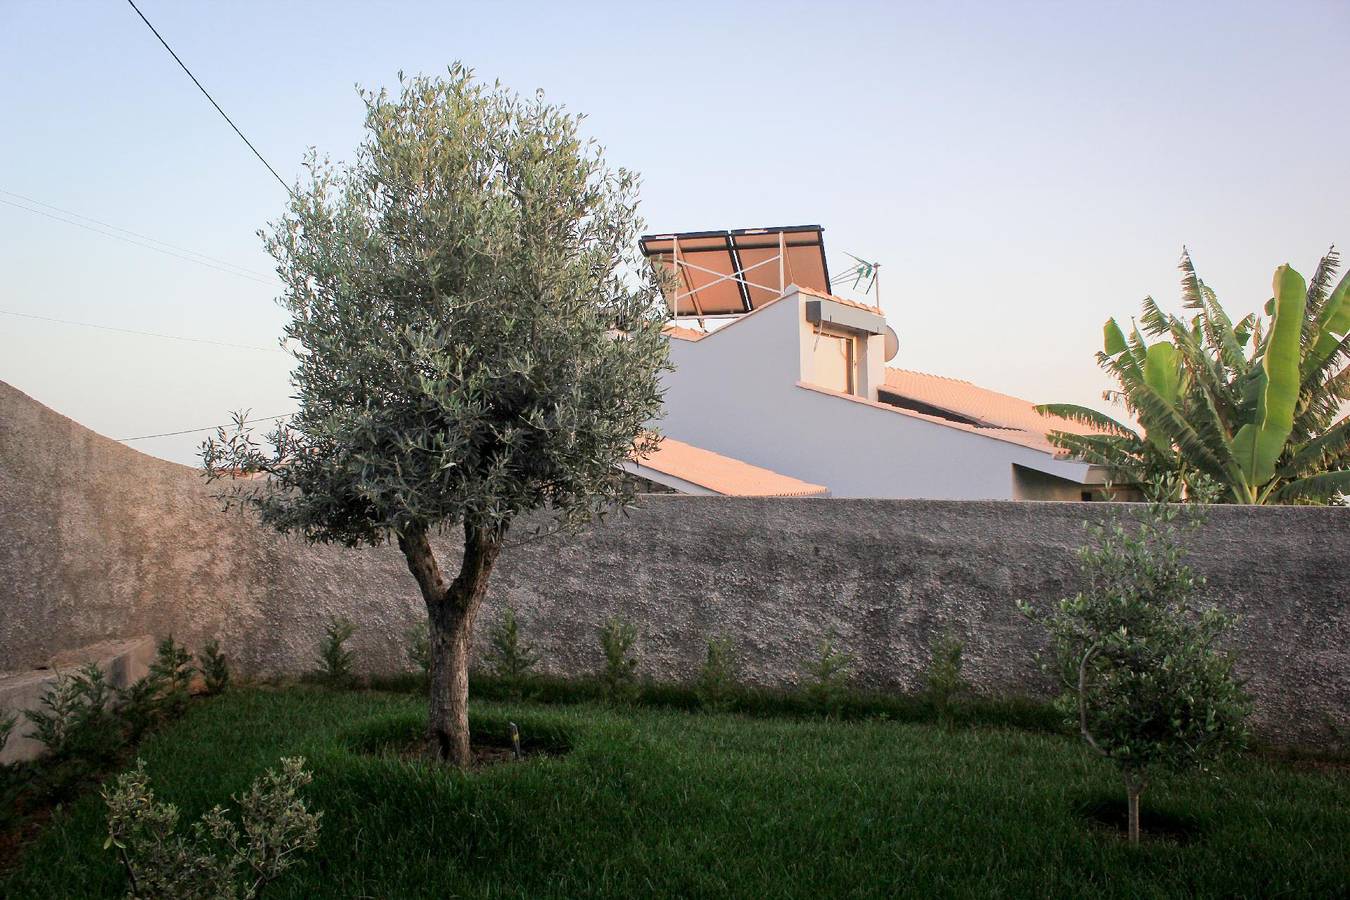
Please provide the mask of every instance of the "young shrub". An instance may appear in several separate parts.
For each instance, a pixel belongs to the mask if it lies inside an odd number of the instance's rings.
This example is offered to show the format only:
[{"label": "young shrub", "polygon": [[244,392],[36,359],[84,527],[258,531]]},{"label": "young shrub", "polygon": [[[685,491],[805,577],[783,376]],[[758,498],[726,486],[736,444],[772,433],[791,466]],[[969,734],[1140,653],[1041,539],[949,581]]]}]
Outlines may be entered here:
[{"label": "young shrub", "polygon": [[[1193,599],[1205,582],[1184,563],[1179,506],[1150,502],[1133,529],[1120,521],[1091,528],[1092,541],[1078,552],[1084,589],[1042,617],[1023,604],[1023,611],[1048,629],[1054,654],[1053,670],[1064,680],[1062,707],[1087,744],[1119,767],[1126,789],[1130,843],[1138,843],[1140,831],[1139,800],[1154,770],[1201,768],[1245,742],[1248,702],[1233,671],[1234,656],[1218,646],[1234,620],[1217,608],[1198,609]],[[1190,516],[1191,529],[1200,524],[1198,515]]]},{"label": "young shrub", "polygon": [[25,710],[24,716],[33,727],[31,735],[47,746],[48,754],[33,785],[38,794],[51,799],[62,799],[98,773],[117,753],[124,743],[123,731],[110,709],[112,692],[100,667],[91,663],[71,673],[62,674],[42,698],[37,709]]},{"label": "young shrub", "polygon": [[18,721],[18,714],[11,712],[5,711],[0,713],[0,753],[2,753],[9,740]]},{"label": "young shrub", "polygon": [[514,608],[506,606],[501,619],[490,631],[487,664],[492,674],[503,681],[510,696],[519,699],[523,694],[524,682],[537,660],[533,645],[523,640],[520,631],[520,624]]},{"label": "young shrub", "polygon": [[164,683],[162,678],[152,672],[136,682],[118,691],[116,714],[125,728],[128,740],[134,743],[139,741],[145,734],[164,720],[166,713],[164,701]]},{"label": "young shrub", "polygon": [[608,620],[600,630],[600,641],[605,660],[605,667],[601,677],[604,693],[611,702],[630,702],[636,699],[637,690],[636,670],[638,661],[634,648],[637,635],[636,626],[615,616]]},{"label": "young shrub", "polygon": [[[13,765],[0,764],[0,830],[9,828],[20,816],[18,805],[19,797],[26,784],[26,780],[20,774],[20,767]],[[11,712],[0,712],[0,753],[3,751],[19,720],[19,715]]]},{"label": "young shrub", "polygon": [[940,723],[947,727],[951,726],[954,703],[967,688],[962,676],[964,646],[962,641],[949,631],[940,636],[933,642],[930,661],[925,676],[925,692],[934,709]]},{"label": "young shrub", "polygon": [[202,675],[205,693],[209,696],[220,695],[230,686],[231,672],[227,658],[221,650],[218,642],[213,639],[206,642],[198,656],[198,668]]},{"label": "young shrub", "polygon": [[24,711],[24,715],[33,727],[32,735],[44,744],[55,760],[80,760],[92,763],[111,757],[121,744],[120,733],[108,707],[112,694],[103,672],[97,665],[90,663],[71,673],[59,675],[55,683],[44,695],[37,709]]},{"label": "young shrub", "polygon": [[345,617],[333,617],[325,627],[325,635],[320,645],[319,658],[321,667],[319,674],[321,680],[331,686],[341,686],[351,683],[353,667],[353,652],[344,645],[355,633],[355,624]]},{"label": "young shrub", "polygon": [[150,678],[158,680],[161,690],[161,700],[165,716],[169,718],[176,718],[184,713],[190,698],[189,690],[192,677],[196,670],[193,664],[193,656],[185,647],[175,642],[171,634],[158,642],[156,657],[150,668]]},{"label": "young shrub", "polygon": [[406,654],[408,660],[423,678],[429,678],[431,666],[430,627],[426,621],[420,621],[405,632]]},{"label": "young shrub", "polygon": [[695,688],[701,707],[711,711],[727,711],[733,707],[736,699],[736,668],[734,656],[734,645],[730,637],[711,638],[707,643],[705,659],[699,673]]},{"label": "young shrub", "polygon": [[185,711],[190,698],[189,688],[192,677],[197,670],[192,664],[193,658],[190,652],[169,636],[158,642],[156,656],[147,675],[136,682],[118,691],[115,714],[125,729],[127,739],[134,743],[138,741],[150,730],[165,721],[180,717]]},{"label": "young shrub", "polygon": [[108,836],[103,848],[115,849],[129,880],[130,897],[256,898],[268,884],[299,863],[298,855],[315,847],[322,813],[311,813],[297,793],[312,780],[301,758],[283,758],[281,773],[270,770],[255,780],[246,793],[232,797],[240,808],[240,824],[236,825],[219,804],[200,818],[186,836],[178,831],[179,810],[173,805],[156,801],[142,761],[101,793],[108,809]]},{"label": "young shrub", "polygon": [[827,716],[838,716],[841,712],[853,661],[852,655],[836,649],[837,635],[832,631],[819,643],[816,657],[808,664],[807,673],[806,697],[811,707]]}]

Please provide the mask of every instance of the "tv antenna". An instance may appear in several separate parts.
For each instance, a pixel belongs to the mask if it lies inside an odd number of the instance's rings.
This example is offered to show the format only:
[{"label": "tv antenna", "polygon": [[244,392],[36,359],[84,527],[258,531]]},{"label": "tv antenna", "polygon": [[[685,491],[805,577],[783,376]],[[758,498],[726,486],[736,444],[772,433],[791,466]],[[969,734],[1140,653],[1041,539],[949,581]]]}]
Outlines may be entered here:
[{"label": "tv antenna", "polygon": [[879,270],[882,264],[878,262],[865,260],[845,251],[845,255],[855,261],[853,265],[830,280],[831,287],[851,281],[850,288],[865,295],[873,294],[876,306],[880,307]]}]

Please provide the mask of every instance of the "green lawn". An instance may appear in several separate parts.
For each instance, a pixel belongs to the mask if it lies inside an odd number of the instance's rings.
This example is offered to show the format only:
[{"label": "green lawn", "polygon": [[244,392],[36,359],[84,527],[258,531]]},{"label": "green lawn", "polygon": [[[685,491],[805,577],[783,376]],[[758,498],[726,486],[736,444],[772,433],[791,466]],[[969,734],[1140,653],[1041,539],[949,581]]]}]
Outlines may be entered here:
[{"label": "green lawn", "polygon": [[[476,704],[475,721],[485,734],[517,720],[525,737],[572,745],[569,753],[483,769],[466,775],[361,749],[416,733],[424,716],[420,699],[406,695],[297,689],[245,689],[195,705],[187,717],[142,745],[154,788],[193,817],[242,788],[282,755],[304,754],[315,775],[307,795],[324,814],[320,845],[303,867],[272,887],[275,897],[575,897],[723,896],[752,897],[890,896],[1347,896],[1350,879],[1350,777],[1246,757],[1218,779],[1174,778],[1145,794],[1144,821],[1160,811],[1190,819],[1197,832],[1188,842],[1152,841],[1135,851],[1077,810],[1119,792],[1115,772],[1068,737],[1014,730],[939,727],[890,721],[831,722],[640,709],[614,711],[601,705]],[[104,840],[101,800],[88,795],[56,817],[0,890],[4,897],[116,897],[126,888]]]}]

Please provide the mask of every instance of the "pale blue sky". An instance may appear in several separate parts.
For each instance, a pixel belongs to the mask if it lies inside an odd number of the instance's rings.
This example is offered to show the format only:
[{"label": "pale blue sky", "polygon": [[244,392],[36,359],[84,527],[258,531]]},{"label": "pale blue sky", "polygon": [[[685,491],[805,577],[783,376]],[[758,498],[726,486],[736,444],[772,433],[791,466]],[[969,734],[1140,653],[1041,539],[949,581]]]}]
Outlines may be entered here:
[{"label": "pale blue sky", "polygon": [[[1350,190],[1347,179],[1350,4],[726,3],[699,4],[203,3],[145,0],[139,5],[247,135],[288,181],[309,145],[342,159],[359,141],[362,108],[352,86],[393,85],[398,71],[435,72],[457,58],[523,92],[538,87],[588,118],[612,161],[644,173],[644,213],[652,231],[822,223],[836,271],[846,250],[882,262],[883,304],[902,341],[897,365],[971,380],[1036,401],[1099,402],[1103,381],[1092,360],[1106,315],[1130,316],[1147,293],[1176,306],[1176,260],[1183,242],[1231,310],[1245,313],[1265,300],[1274,266],[1287,260],[1306,273],[1329,243],[1350,243]],[[0,7],[1,188],[267,274],[272,268],[253,232],[281,210],[286,196],[124,3],[4,2]],[[118,438],[212,425],[240,406],[266,416],[291,410],[285,355],[96,331],[0,315],[0,378],[106,435]],[[269,287],[0,204],[0,309],[269,347],[283,322]],[[141,450],[191,464],[200,434],[134,443]]]}]

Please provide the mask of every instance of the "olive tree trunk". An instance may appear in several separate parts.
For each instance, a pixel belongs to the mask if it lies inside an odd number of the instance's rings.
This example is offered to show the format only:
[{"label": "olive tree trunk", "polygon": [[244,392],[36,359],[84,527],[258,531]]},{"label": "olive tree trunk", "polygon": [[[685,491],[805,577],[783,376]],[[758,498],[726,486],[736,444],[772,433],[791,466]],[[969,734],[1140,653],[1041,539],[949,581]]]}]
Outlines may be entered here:
[{"label": "olive tree trunk", "polygon": [[472,762],[468,716],[468,671],[473,623],[486,591],[490,575],[500,552],[505,532],[505,526],[492,528],[466,522],[464,529],[464,551],[460,571],[449,585],[445,584],[425,530],[411,530],[398,539],[410,570],[421,588],[428,614],[431,660],[429,686],[428,741],[440,758],[465,769]]}]

